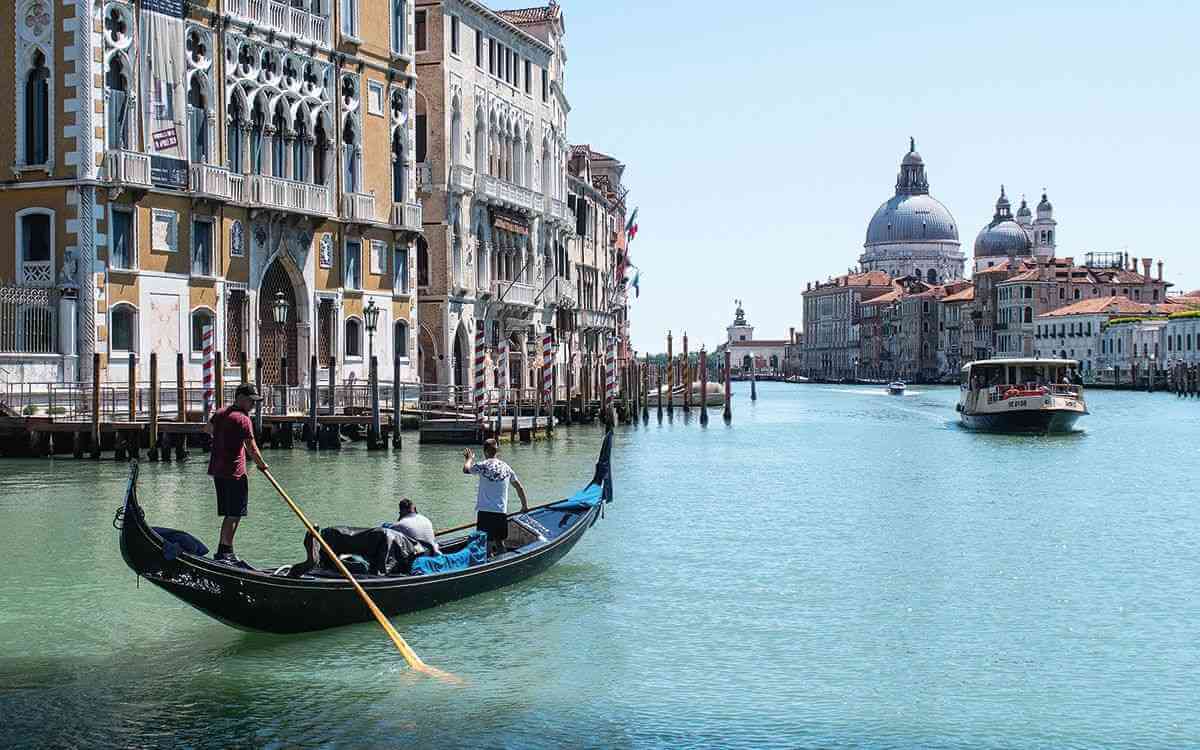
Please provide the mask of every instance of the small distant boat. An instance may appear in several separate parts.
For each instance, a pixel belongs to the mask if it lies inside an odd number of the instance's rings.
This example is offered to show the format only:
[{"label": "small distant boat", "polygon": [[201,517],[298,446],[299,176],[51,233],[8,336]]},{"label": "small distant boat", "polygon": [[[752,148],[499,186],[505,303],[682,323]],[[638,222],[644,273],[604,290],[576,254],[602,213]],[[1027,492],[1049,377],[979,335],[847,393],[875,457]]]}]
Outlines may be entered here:
[{"label": "small distant boat", "polygon": [[1078,371],[1078,362],[1074,360],[1025,358],[981,360],[967,364],[961,370],[960,400],[956,407],[964,426],[980,431],[1043,433],[1070,431],[1078,419],[1088,413],[1082,385],[1063,381],[1071,368]]},{"label": "small distant boat", "polygon": [[[705,406],[724,406],[724,395],[723,386],[717,383],[709,382],[707,386],[707,397],[705,401]],[[647,406],[657,406],[660,396],[664,404],[668,403],[667,387],[665,385],[647,395]],[[683,404],[684,385],[680,384],[673,388],[671,402],[678,407]],[[701,385],[698,381],[692,384],[691,405],[700,406]]]},{"label": "small distant boat", "polygon": [[893,381],[887,385],[888,393],[892,395],[902,395],[905,393],[906,385],[903,381]]}]

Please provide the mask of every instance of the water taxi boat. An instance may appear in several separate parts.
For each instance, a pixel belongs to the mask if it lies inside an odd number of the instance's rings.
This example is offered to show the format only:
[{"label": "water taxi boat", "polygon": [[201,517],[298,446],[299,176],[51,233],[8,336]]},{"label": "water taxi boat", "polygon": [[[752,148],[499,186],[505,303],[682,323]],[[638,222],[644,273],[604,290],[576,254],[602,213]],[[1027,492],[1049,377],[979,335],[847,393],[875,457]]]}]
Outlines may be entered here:
[{"label": "water taxi boat", "polygon": [[[658,389],[650,392],[647,396],[647,404],[652,407],[657,406],[660,397],[664,405],[671,399],[676,406],[682,406],[683,402],[684,387],[681,383],[674,387],[671,398],[667,397],[668,389],[666,385],[662,386]],[[707,394],[704,405],[720,407],[724,405],[724,392],[721,384],[710,381],[707,385]],[[701,383],[697,381],[692,384],[690,405],[700,406]]]},{"label": "water taxi boat", "polygon": [[[334,570],[318,567],[299,574],[288,565],[267,568],[239,567],[185,551],[171,539],[181,532],[150,526],[137,495],[137,464],[133,462],[125,500],[113,523],[120,531],[120,550],[127,565],[138,575],[209,616],[239,629],[283,634],[313,631],[372,620],[373,616],[349,582]],[[505,543],[520,545],[488,558],[484,541],[481,560],[472,554],[469,564],[438,566],[435,573],[383,575],[355,574],[356,579],[386,616],[420,610],[515,583],[547,570],[570,550],[602,515],[604,505],[613,497],[610,464],[612,433],[607,433],[591,483],[572,497],[509,516],[509,538]],[[465,556],[467,548],[480,543],[474,534],[438,540],[443,556]]]},{"label": "water taxi boat", "polygon": [[902,381],[893,381],[887,385],[888,393],[892,395],[903,395],[907,385]]},{"label": "water taxi boat", "polygon": [[1070,381],[1078,372],[1078,361],[1058,359],[1013,358],[981,360],[969,363],[961,369],[960,398],[956,408],[965,427],[981,431],[1049,433],[1070,431],[1078,419],[1088,413],[1082,383]]}]

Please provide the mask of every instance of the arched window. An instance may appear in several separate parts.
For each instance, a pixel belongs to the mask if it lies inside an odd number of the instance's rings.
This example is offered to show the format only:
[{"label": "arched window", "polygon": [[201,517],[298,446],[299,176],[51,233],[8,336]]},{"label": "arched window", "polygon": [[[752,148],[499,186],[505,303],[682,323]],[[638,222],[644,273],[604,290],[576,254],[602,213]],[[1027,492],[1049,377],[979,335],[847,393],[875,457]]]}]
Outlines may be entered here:
[{"label": "arched window", "polygon": [[109,347],[111,353],[125,353],[137,351],[138,331],[138,316],[136,308],[127,303],[119,303],[110,310]]},{"label": "arched window", "polygon": [[357,133],[353,121],[347,118],[343,128],[342,141],[343,147],[345,172],[344,177],[343,192],[350,193],[358,192],[358,142]]},{"label": "arched window", "polygon": [[1033,312],[1031,307],[1024,307],[1024,323],[1032,323],[1032,314]]},{"label": "arched window", "polygon": [[207,120],[207,98],[204,91],[203,78],[197,74],[192,79],[188,95],[188,118],[190,134],[190,152],[191,160],[196,163],[206,163],[209,155]]},{"label": "arched window", "polygon": [[206,327],[213,329],[213,346],[216,346],[215,318],[211,310],[204,308],[198,308],[191,314],[191,353],[196,354],[204,354],[204,331]]},{"label": "arched window", "polygon": [[394,351],[394,357],[399,358],[409,358],[409,328],[407,322],[403,321],[397,321],[394,325],[393,335]]},{"label": "arched window", "polygon": [[551,181],[551,159],[548,145],[544,143],[542,152],[541,173],[541,180],[540,189],[543,194],[547,196],[552,196]]},{"label": "arched window", "polygon": [[261,105],[261,101],[256,100],[251,111],[250,152],[250,170],[252,174],[263,175],[263,140],[265,121],[265,114]]},{"label": "arched window", "polygon": [[533,163],[533,154],[531,141],[527,137],[525,145],[525,154],[523,160],[523,169],[522,184],[524,187],[532,189]]},{"label": "arched window", "polygon": [[429,263],[427,241],[422,237],[418,237],[416,241],[417,253],[417,283],[419,288],[429,287]]},{"label": "arched window", "polygon": [[313,185],[327,185],[327,161],[330,147],[328,138],[323,121],[318,121],[315,129],[313,159]]},{"label": "arched window", "polygon": [[451,154],[451,165],[459,165],[461,161],[462,139],[462,118],[456,97],[454,104],[454,108],[451,122],[451,142],[450,146]]},{"label": "arched window", "polygon": [[51,210],[33,208],[18,212],[16,218],[16,244],[18,255],[18,279],[22,284],[32,286],[50,286],[54,281],[54,214]]},{"label": "arched window", "polygon": [[308,133],[307,124],[303,110],[298,110],[293,125],[294,139],[292,145],[292,156],[293,164],[292,180],[303,181],[308,178],[307,149]]},{"label": "arched window", "polygon": [[392,177],[393,203],[405,203],[404,176],[403,140],[403,129],[398,127],[393,131],[392,142]]},{"label": "arched window", "polygon": [[927,270],[927,282],[931,284],[936,284],[937,278],[936,270],[932,268]]},{"label": "arched window", "polygon": [[271,154],[272,164],[272,176],[279,177],[286,177],[285,168],[285,136],[287,128],[287,117],[285,111],[284,103],[281,99],[277,104],[272,120]]},{"label": "arched window", "polygon": [[475,169],[478,174],[487,174],[488,158],[488,147],[486,122],[485,117],[482,112],[477,112],[476,116],[475,141]]},{"label": "arched window", "polygon": [[345,357],[362,357],[361,326],[361,322],[356,318],[347,318],[345,325]]},{"label": "arched window", "polygon": [[241,174],[243,170],[242,150],[244,142],[243,137],[243,127],[245,120],[245,115],[240,97],[234,96],[229,108],[227,127],[227,163],[229,171],[235,174]]},{"label": "arched window", "polygon": [[34,55],[31,68],[25,80],[24,114],[25,142],[25,163],[30,165],[43,164],[49,160],[49,73],[45,57],[41,51],[37,51]]},{"label": "arched window", "polygon": [[105,80],[108,95],[107,126],[107,144],[110,149],[123,149],[127,147],[128,94],[128,78],[120,55],[113,55]]}]

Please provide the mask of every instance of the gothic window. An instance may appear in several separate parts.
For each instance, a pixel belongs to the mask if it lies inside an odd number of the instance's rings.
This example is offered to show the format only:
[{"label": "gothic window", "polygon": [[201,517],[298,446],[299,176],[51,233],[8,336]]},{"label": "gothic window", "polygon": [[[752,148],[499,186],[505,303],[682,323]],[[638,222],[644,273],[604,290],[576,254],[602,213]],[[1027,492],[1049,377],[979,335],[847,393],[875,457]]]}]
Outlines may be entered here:
[{"label": "gothic window", "polygon": [[242,156],[243,140],[243,124],[246,120],[240,96],[234,96],[229,108],[227,130],[227,163],[229,171],[235,174],[241,174],[243,170]]},{"label": "gothic window", "polygon": [[416,241],[417,251],[417,283],[419,288],[424,288],[429,286],[429,263],[427,243],[423,237],[418,237]]},{"label": "gothic window", "polygon": [[315,131],[314,138],[313,167],[313,184],[320,185],[326,185],[328,180],[327,173],[327,161],[330,148],[329,141],[323,121],[318,121]]},{"label": "gothic window", "polygon": [[260,100],[255,100],[250,119],[251,126],[250,133],[250,173],[258,175],[263,174],[263,160],[262,156],[265,119],[265,114]]},{"label": "gothic window", "polygon": [[477,111],[476,116],[475,141],[475,169],[478,174],[486,174],[488,165],[487,160],[488,149],[487,138],[486,121],[485,117],[481,111]]},{"label": "gothic window", "polygon": [[188,100],[188,122],[190,134],[190,155],[193,163],[207,163],[209,154],[208,132],[207,125],[208,109],[203,76],[197,75],[192,78],[189,89]]},{"label": "gothic window", "polygon": [[24,118],[25,140],[24,149],[25,163],[30,165],[43,164],[49,160],[49,72],[44,54],[40,50],[35,52],[32,61],[32,66],[25,79]]},{"label": "gothic window", "polygon": [[19,281],[25,285],[48,286],[52,284],[54,279],[53,267],[54,257],[54,213],[47,209],[26,209],[17,213],[17,245],[19,252]]},{"label": "gothic window", "polygon": [[345,169],[343,191],[347,193],[353,193],[358,192],[358,174],[359,170],[358,157],[358,136],[353,121],[348,117],[343,128],[342,140],[344,155],[344,165]]},{"label": "gothic window", "polygon": [[308,174],[307,153],[307,142],[309,137],[305,115],[302,110],[297,112],[293,125],[292,162],[292,180],[303,181]]},{"label": "gothic window", "polygon": [[272,168],[272,175],[276,177],[286,177],[285,170],[285,137],[288,119],[286,114],[284,100],[280,99],[277,103],[272,120],[271,152]]},{"label": "gothic window", "polygon": [[392,142],[392,178],[393,202],[402,204],[405,200],[404,177],[403,142],[402,129],[398,128],[393,131]]},{"label": "gothic window", "polygon": [[107,142],[110,149],[127,149],[127,138],[129,114],[129,81],[121,55],[114,55],[110,61],[105,79],[108,97],[107,122]]}]

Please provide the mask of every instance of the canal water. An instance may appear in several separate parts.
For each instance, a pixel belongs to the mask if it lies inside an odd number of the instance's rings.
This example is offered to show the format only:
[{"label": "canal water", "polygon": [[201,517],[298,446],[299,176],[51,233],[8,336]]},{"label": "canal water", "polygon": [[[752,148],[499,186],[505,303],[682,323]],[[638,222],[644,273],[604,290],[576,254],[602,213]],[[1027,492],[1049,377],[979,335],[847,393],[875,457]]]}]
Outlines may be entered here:
[{"label": "canal water", "polygon": [[[0,471],[0,745],[19,747],[687,747],[882,747],[964,748],[1179,747],[1200,745],[1200,506],[1195,499],[1200,403],[1164,395],[1094,392],[1080,433],[1053,437],[988,436],[964,432],[954,422],[954,388],[917,388],[898,398],[869,387],[762,384],[755,404],[740,383],[731,427],[715,419],[703,430],[695,416],[619,429],[615,451],[616,501],[577,547],[547,574],[513,587],[393,621],[426,661],[465,678],[461,688],[413,675],[374,623],[294,638],[242,633],[210,620],[132,575],[121,560],[111,519],[121,497],[127,469],[113,461],[4,461]],[[269,451],[275,473],[317,523],[373,524],[391,518],[399,495],[410,495],[439,527],[470,519],[474,491],[457,451],[407,442],[402,453]],[[202,457],[184,465],[142,465],[141,496],[153,523],[192,530],[215,547],[214,502]],[[551,442],[504,449],[536,501],[567,495],[589,476],[602,433],[575,427]],[[301,558],[299,525],[261,478],[253,476],[250,516],[237,536],[239,554],[258,564]]]}]

